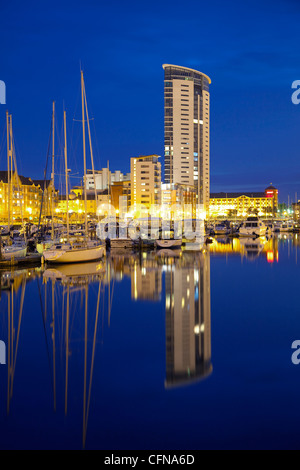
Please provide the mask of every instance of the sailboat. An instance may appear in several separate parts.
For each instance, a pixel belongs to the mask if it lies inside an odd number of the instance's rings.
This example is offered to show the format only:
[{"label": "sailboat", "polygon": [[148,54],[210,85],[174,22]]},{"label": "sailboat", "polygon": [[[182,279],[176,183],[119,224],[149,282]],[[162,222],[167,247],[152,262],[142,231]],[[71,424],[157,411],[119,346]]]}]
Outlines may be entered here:
[{"label": "sailboat", "polygon": [[87,173],[86,156],[86,141],[85,122],[88,123],[89,138],[93,171],[94,172],[93,154],[92,150],[90,129],[86,95],[83,72],[81,72],[82,111],[83,143],[84,175],[84,189],[85,211],[85,241],[74,241],[70,239],[69,220],[69,205],[68,186],[69,188],[68,173],[67,146],[66,117],[66,113],[64,110],[64,145],[65,167],[66,188],[67,236],[67,243],[55,245],[43,253],[45,260],[50,263],[78,263],[95,261],[104,257],[106,253],[106,249],[105,244],[97,241],[88,241],[88,234],[87,209],[87,198],[86,177]]},{"label": "sailboat", "polygon": [[[13,191],[13,186],[14,178],[18,176],[15,153],[12,125],[12,116],[7,111],[6,115],[7,127],[7,168],[8,190],[7,206],[8,208],[8,232],[10,232],[11,226],[11,205],[13,201],[12,195]],[[2,247],[0,246],[1,253],[0,258],[4,259],[5,261],[9,261],[13,259],[26,257],[27,253],[27,243],[22,241],[17,244],[15,243]],[[22,206],[23,202],[19,201],[23,218]],[[19,194],[22,193],[18,190]]]},{"label": "sailboat", "polygon": [[[52,113],[52,171],[51,175],[52,187],[52,192],[51,217],[52,221],[51,226],[51,236],[46,236],[36,244],[36,248],[38,253],[43,254],[46,249],[50,249],[54,245],[60,242],[60,238],[55,234],[54,217],[54,213],[55,185],[55,102],[53,102]],[[42,213],[42,207],[41,210]]]}]

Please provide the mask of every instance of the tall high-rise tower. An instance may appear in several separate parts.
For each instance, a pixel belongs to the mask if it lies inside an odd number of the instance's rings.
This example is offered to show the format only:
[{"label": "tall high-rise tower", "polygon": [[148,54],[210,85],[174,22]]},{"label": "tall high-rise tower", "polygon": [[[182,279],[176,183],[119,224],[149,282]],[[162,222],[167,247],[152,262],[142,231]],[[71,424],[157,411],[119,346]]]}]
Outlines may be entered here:
[{"label": "tall high-rise tower", "polygon": [[165,75],[165,183],[178,183],[196,187],[198,197],[196,202],[203,205],[207,211],[209,207],[210,187],[210,99],[209,86],[211,82],[210,78],[204,74],[195,70],[173,65],[163,65]]}]

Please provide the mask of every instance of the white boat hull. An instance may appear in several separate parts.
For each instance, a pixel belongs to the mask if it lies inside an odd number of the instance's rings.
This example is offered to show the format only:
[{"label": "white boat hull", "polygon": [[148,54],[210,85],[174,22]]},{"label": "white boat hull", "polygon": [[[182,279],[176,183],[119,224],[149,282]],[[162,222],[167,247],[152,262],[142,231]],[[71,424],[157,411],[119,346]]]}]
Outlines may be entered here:
[{"label": "white boat hull", "polygon": [[156,245],[158,249],[177,249],[181,247],[182,245],[182,240],[180,239],[178,240],[156,240]]},{"label": "white boat hull", "polygon": [[239,236],[242,237],[246,237],[250,238],[253,236],[261,237],[265,236],[267,231],[266,227],[262,227],[258,228],[241,228],[239,232]]},{"label": "white boat hull", "polygon": [[100,259],[104,257],[106,253],[105,247],[102,245],[95,247],[91,248],[73,249],[64,249],[62,246],[62,249],[52,249],[46,250],[43,254],[46,262],[53,263],[61,264],[70,263],[80,263],[94,261]]}]

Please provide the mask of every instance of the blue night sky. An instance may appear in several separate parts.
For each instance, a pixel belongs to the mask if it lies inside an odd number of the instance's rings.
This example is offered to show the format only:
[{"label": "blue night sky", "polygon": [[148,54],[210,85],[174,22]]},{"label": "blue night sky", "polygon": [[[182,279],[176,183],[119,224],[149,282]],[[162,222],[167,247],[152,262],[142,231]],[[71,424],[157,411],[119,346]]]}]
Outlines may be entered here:
[{"label": "blue night sky", "polygon": [[300,163],[299,146],[300,106],[291,104],[292,82],[300,79],[300,3],[295,0],[194,1],[184,2],[154,0],[150,2],[115,0],[104,2],[90,0],[56,1],[0,1],[0,79],[5,81],[7,89],[7,106],[0,105],[0,168],[5,169],[6,156],[2,138],[5,126],[6,107],[12,113],[20,174],[42,179],[46,158],[53,100],[57,102],[58,134],[61,134],[63,102],[68,112],[69,164],[74,173],[82,171],[80,124],[73,119],[80,119],[80,61],[84,69],[93,136],[96,167],[100,170],[109,159],[111,170],[120,169],[126,172],[130,170],[129,157],[141,154],[163,154],[164,141],[163,74],[162,63],[169,63],[198,69],[211,77],[211,191],[262,190],[271,182],[280,189],[280,200],[295,199],[295,191],[300,197]]}]

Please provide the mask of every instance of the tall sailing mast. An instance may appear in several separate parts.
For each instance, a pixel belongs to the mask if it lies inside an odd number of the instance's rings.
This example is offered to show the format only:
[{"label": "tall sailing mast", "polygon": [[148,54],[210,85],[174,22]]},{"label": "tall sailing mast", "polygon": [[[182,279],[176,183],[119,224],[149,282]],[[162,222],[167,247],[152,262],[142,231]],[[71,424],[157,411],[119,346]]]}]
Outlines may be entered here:
[{"label": "tall sailing mast", "polygon": [[11,212],[10,208],[11,200],[11,172],[10,174],[12,163],[12,155],[11,134],[11,114],[10,116],[7,110],[6,114],[7,128],[7,167],[8,189],[7,199],[8,215],[8,227],[10,230],[11,222]]},{"label": "tall sailing mast", "polygon": [[54,240],[54,206],[55,188],[54,183],[55,185],[55,173],[54,175],[55,167],[55,102],[53,102],[52,124],[52,172],[51,176],[52,182],[52,205],[51,209],[52,215],[52,240]]},{"label": "tall sailing mast", "polygon": [[[24,210],[24,195],[21,187],[20,182],[18,175],[18,171],[16,158],[16,154],[14,142],[12,123],[12,115],[7,112],[6,114],[7,134],[7,169],[8,191],[7,197],[8,219],[8,226],[10,230],[12,220],[12,216],[14,204],[14,180],[16,183],[18,193],[17,198],[18,198],[20,213],[21,211],[22,225],[24,226],[23,212]],[[25,234],[25,242],[26,240],[26,232]]]},{"label": "tall sailing mast", "polygon": [[92,143],[91,134],[90,124],[88,108],[87,103],[86,93],[85,88],[85,84],[84,86],[84,93],[85,103],[86,115],[88,131],[89,138],[89,142],[91,158],[92,168],[94,184],[95,199],[96,209],[96,213],[97,211],[97,192],[95,175],[95,171],[94,160]]},{"label": "tall sailing mast", "polygon": [[66,191],[66,205],[67,215],[66,213],[67,219],[67,240],[69,243],[69,199],[68,170],[67,150],[67,139],[66,120],[66,111],[64,111],[64,146],[65,166],[65,171]]},{"label": "tall sailing mast", "polygon": [[86,178],[87,174],[86,155],[86,145],[85,124],[85,89],[83,71],[81,71],[81,84],[82,106],[82,118],[83,140],[83,148],[84,170],[84,177],[83,181],[84,187],[84,191],[85,213],[85,231],[86,237],[88,240],[88,233],[87,212],[87,191],[86,187],[87,183]]},{"label": "tall sailing mast", "polygon": [[84,186],[85,208],[85,222],[86,236],[88,236],[87,211],[87,182],[86,175],[87,177],[86,148],[86,139],[85,126],[85,122],[87,122],[89,141],[90,152],[94,185],[95,196],[96,212],[97,210],[97,194],[95,174],[94,158],[93,151],[91,135],[90,122],[88,109],[87,102],[86,92],[83,71],[81,71],[81,82],[82,104],[82,113],[83,135],[83,146],[84,168]]}]

